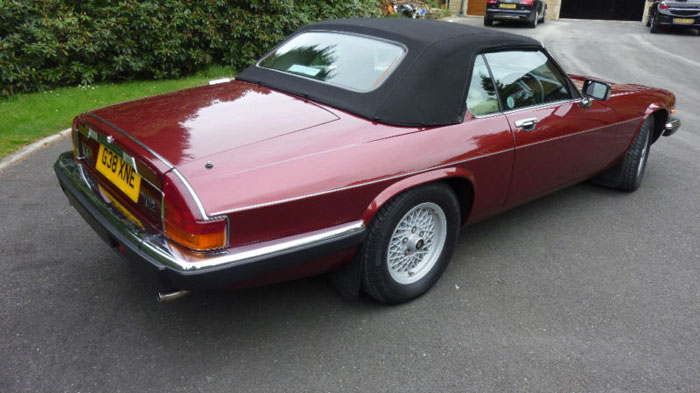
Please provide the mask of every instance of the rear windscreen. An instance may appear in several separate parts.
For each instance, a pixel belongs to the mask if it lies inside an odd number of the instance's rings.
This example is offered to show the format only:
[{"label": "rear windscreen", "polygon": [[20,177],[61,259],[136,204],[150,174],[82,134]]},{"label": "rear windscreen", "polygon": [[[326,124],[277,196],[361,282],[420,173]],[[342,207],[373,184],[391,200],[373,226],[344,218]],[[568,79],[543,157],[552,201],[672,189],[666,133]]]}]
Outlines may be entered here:
[{"label": "rear windscreen", "polygon": [[394,70],[406,53],[405,48],[398,44],[357,35],[326,32],[307,32],[294,37],[278,48],[259,62],[260,67],[266,68],[314,80],[350,90],[361,92],[369,92],[378,87]]}]

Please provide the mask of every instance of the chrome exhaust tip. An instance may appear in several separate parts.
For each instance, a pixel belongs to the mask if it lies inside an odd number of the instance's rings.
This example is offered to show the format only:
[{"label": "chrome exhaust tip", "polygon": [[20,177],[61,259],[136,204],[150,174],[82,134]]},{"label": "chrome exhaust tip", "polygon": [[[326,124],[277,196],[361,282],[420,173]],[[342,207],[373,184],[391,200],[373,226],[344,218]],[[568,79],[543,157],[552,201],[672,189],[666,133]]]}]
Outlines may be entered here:
[{"label": "chrome exhaust tip", "polygon": [[164,303],[176,300],[185,296],[189,294],[190,292],[186,290],[175,290],[171,291],[158,291],[157,298],[158,303]]}]

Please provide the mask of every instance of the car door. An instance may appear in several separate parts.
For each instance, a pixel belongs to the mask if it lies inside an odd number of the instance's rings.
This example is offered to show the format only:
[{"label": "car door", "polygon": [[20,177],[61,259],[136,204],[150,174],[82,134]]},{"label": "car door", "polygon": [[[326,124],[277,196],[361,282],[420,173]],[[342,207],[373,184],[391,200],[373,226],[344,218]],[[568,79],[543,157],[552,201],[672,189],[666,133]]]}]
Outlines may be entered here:
[{"label": "car door", "polygon": [[466,99],[467,113],[465,117],[465,122],[456,126],[459,130],[460,136],[460,142],[455,144],[455,148],[466,151],[469,159],[460,165],[475,177],[475,186],[479,191],[474,197],[470,220],[478,220],[501,210],[506,199],[511,179],[514,155],[514,145],[512,133],[506,117],[502,112],[495,86],[482,54],[475,58]]},{"label": "car door", "polygon": [[576,181],[589,177],[609,164],[611,147],[615,135],[613,126],[617,117],[612,109],[598,102],[587,108],[582,107],[579,94],[550,57],[542,50],[512,50],[484,54],[495,81],[501,104],[513,132],[516,150],[511,183],[506,203],[510,206],[536,197]]}]

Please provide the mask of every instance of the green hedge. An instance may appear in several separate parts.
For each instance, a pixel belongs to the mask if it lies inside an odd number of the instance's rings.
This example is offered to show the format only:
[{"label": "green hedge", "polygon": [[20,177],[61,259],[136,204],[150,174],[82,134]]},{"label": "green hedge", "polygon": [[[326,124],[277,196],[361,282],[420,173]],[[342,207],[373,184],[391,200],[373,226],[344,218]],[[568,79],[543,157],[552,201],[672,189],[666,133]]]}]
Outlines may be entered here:
[{"label": "green hedge", "polygon": [[90,84],[96,81],[180,77],[212,63],[230,65],[237,69],[242,69],[287,35],[301,25],[323,19],[357,16],[376,16],[380,14],[377,0],[161,0],[148,1],[126,0],[119,1],[101,0],[0,0],[0,95],[6,96],[64,85]]}]

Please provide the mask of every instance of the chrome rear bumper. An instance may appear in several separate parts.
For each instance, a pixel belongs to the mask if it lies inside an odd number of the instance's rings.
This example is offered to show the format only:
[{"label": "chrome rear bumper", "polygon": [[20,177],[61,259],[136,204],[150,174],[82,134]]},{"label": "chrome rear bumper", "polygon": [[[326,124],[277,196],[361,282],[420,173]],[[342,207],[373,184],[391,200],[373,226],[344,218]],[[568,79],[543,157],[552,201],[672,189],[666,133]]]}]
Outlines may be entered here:
[{"label": "chrome rear bumper", "polygon": [[120,211],[100,197],[95,179],[83,166],[75,161],[71,151],[60,155],[54,166],[60,185],[70,202],[82,216],[111,247],[117,249],[129,260],[155,274],[160,286],[165,289],[206,289],[223,287],[245,280],[358,246],[364,238],[365,227],[362,221],[353,222],[303,234],[244,246],[234,247],[209,253],[199,253],[174,246],[161,232],[146,225],[138,226],[122,215]]},{"label": "chrome rear bumper", "polygon": [[485,12],[487,17],[497,20],[528,20],[532,18],[534,11],[530,10],[524,10],[502,9],[486,9]]}]

